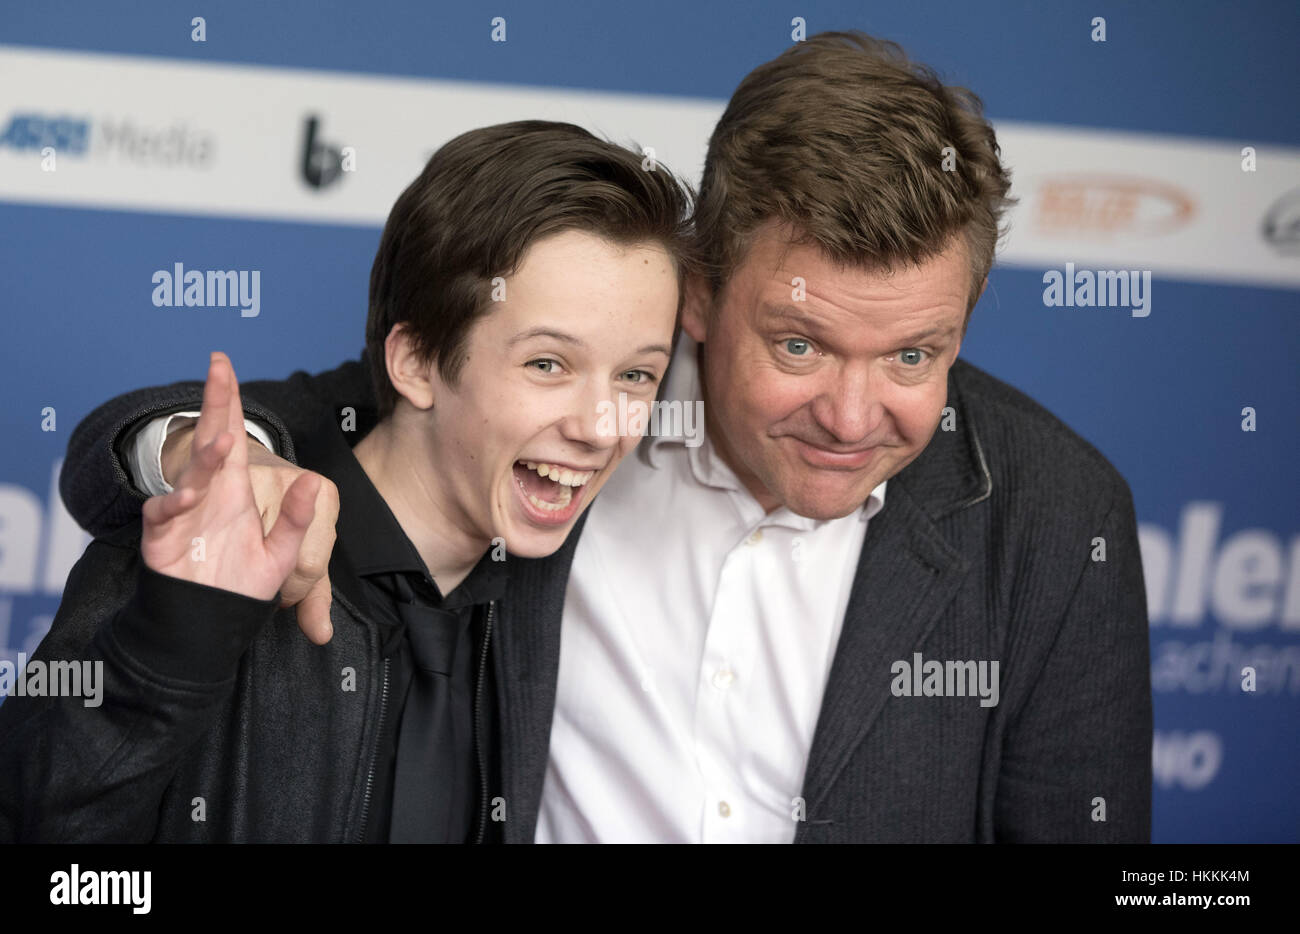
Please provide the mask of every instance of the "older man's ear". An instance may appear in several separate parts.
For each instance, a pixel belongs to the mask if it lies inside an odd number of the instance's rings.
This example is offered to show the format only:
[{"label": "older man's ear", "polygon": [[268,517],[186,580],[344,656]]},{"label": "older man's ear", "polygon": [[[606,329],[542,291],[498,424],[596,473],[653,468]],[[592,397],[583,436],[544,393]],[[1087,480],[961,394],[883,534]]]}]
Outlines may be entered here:
[{"label": "older man's ear", "polygon": [[978,295],[970,310],[965,317],[958,341],[953,353],[953,359],[955,360],[959,354],[961,344],[964,340],[970,320],[973,315],[974,306],[978,303],[987,289],[989,281],[987,275],[983,281]]},{"label": "older man's ear", "polygon": [[696,342],[701,343],[705,341],[713,310],[712,305],[714,297],[711,285],[706,277],[695,274],[689,274],[685,277],[682,316],[682,327]]}]

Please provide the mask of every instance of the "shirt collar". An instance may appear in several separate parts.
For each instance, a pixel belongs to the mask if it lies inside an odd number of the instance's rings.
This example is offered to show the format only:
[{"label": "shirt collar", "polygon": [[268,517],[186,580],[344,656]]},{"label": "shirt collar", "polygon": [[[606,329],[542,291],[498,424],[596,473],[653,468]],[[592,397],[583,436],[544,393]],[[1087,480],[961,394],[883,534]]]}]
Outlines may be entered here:
[{"label": "shirt collar", "polygon": [[[684,432],[657,435],[643,440],[641,457],[653,470],[662,467],[669,457],[684,450],[693,476],[700,484],[726,490],[753,499],[735,474],[719,455],[710,438],[702,418],[695,422],[699,427],[698,439],[686,437]],[[679,402],[684,412],[688,406],[703,405],[703,395],[698,358],[699,344],[683,330],[673,356],[660,400],[666,403]],[[800,516],[783,507],[770,514],[770,521],[808,531],[827,521]],[[861,522],[867,521],[883,509],[888,479],[876,486],[856,514]],[[665,420],[677,426],[684,426],[685,419]]]},{"label": "shirt collar", "polygon": [[404,572],[426,574],[426,569],[422,560],[384,499],[366,473],[342,436],[337,436],[337,442],[323,445],[316,462],[310,466],[328,477],[339,487],[339,511],[336,546],[345,551],[354,570],[361,576],[383,573]]},{"label": "shirt collar", "polygon": [[342,549],[350,566],[358,576],[367,577],[375,575],[401,573],[417,575],[428,583],[439,605],[446,609],[497,600],[504,591],[506,582],[505,561],[492,560],[496,548],[489,548],[467,577],[448,594],[444,594],[430,575],[422,558],[341,434],[335,434],[329,443],[320,446],[311,468],[330,478],[338,486],[339,496],[336,548]]},{"label": "shirt collar", "polygon": [[[684,410],[703,401],[698,362],[698,343],[683,331],[680,335],[668,371],[664,389],[659,398],[660,402],[670,404],[677,401]],[[645,459],[649,465],[657,468],[662,464],[663,453],[660,449],[666,445],[689,448],[690,439],[682,432],[674,434],[662,434],[645,439],[642,444]],[[703,439],[701,446],[708,445],[707,431],[701,421],[698,425],[699,437]],[[676,420],[676,425],[685,426],[683,420]]]}]

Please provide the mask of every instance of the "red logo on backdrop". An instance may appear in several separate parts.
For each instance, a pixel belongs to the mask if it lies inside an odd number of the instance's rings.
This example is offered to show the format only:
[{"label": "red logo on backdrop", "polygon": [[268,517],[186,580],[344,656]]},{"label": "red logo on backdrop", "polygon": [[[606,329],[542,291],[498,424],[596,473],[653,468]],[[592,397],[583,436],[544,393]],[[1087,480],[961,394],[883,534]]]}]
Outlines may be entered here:
[{"label": "red logo on backdrop", "polygon": [[1153,236],[1169,233],[1188,224],[1196,212],[1195,202],[1184,190],[1165,182],[1134,176],[1092,174],[1050,177],[1040,180],[1035,225],[1040,231],[1049,233],[1130,234]]}]

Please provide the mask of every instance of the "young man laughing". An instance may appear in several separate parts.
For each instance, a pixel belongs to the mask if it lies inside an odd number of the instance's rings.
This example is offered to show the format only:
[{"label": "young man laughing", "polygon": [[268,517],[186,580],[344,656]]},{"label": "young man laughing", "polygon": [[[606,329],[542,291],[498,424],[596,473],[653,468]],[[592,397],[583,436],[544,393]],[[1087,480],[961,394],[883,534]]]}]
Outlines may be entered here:
[{"label": "young man laughing", "polygon": [[[527,121],[468,131],[441,147],[392,208],[372,270],[367,339],[378,422],[353,449],[326,400],[248,386],[288,419],[285,451],[315,472],[293,479],[275,510],[262,510],[254,500],[242,409],[230,360],[214,353],[189,452],[170,489],[144,503],[142,521],[95,540],[74,569],[39,658],[95,658],[106,673],[102,704],[89,709],[73,698],[13,698],[0,708],[0,839],[35,841],[255,841],[478,842],[497,839],[509,812],[499,786],[494,645],[498,606],[512,567],[553,553],[638,439],[600,431],[597,406],[621,395],[650,403],[669,363],[689,254],[689,192],[663,167],[643,172],[639,155],[567,124]],[[303,639],[289,619],[271,621],[322,489],[327,478],[339,504],[328,621]]]}]

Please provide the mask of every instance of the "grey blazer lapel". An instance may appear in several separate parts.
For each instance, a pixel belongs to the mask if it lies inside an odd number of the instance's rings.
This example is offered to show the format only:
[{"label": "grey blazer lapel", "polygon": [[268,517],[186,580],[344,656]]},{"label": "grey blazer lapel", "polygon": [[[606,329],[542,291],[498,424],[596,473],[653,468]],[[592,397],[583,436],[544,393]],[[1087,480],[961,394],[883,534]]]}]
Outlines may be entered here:
[{"label": "grey blazer lapel", "polygon": [[[870,521],[823,700],[805,774],[803,794],[809,819],[813,819],[852,753],[870,731],[888,697],[893,661],[911,658],[954,596],[974,560],[953,548],[935,523],[946,515],[986,499],[991,493],[991,479],[972,414],[962,405],[959,384],[964,365],[958,361],[949,372],[948,402],[956,411],[956,431],[938,430],[921,454],[889,482],[885,507]],[[800,824],[796,842],[806,834],[807,822]]]}]

